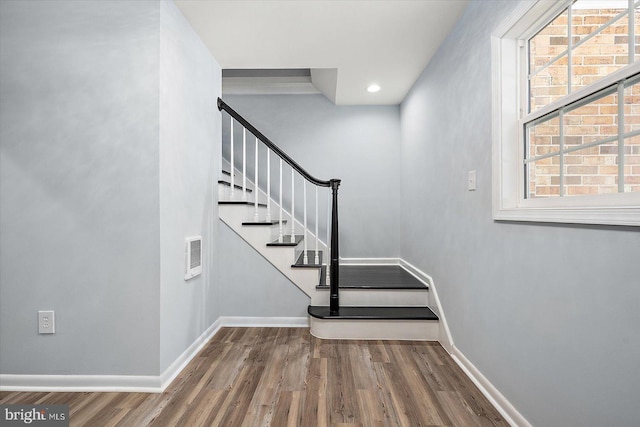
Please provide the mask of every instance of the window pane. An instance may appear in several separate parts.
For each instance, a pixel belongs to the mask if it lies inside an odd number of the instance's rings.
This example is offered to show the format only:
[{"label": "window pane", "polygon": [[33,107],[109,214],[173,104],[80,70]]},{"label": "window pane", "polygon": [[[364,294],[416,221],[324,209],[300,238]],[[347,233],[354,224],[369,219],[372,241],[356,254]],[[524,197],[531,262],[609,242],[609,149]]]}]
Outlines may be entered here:
[{"label": "window pane", "polygon": [[[531,77],[529,82],[530,96],[529,111],[534,111],[568,94],[568,72],[566,51],[568,47],[568,11],[566,10],[529,40],[529,60]],[[553,61],[553,60],[565,51],[565,55]]]},{"label": "window pane", "polygon": [[534,73],[553,59],[567,50],[568,24],[567,25],[568,13],[566,9],[562,14],[555,18],[550,24],[545,27],[533,37],[529,40],[529,49],[530,73]]},{"label": "window pane", "polygon": [[531,158],[542,155],[559,151],[559,118],[557,117],[527,127],[528,147],[528,151],[527,158]]},{"label": "window pane", "polygon": [[613,142],[615,143],[591,147],[581,150],[575,151],[565,154],[564,161],[564,196],[589,195],[594,195],[612,193],[618,193],[618,149],[617,142]]},{"label": "window pane", "polygon": [[528,182],[528,198],[546,198],[559,196],[559,157],[555,156],[532,162],[527,164]]},{"label": "window pane", "polygon": [[554,62],[546,68],[542,70],[530,79],[530,113],[557,100],[568,94],[568,78],[567,55]]},{"label": "window pane", "polygon": [[640,136],[636,136],[634,137],[625,139],[625,149],[624,162],[625,166],[624,187],[624,192],[640,192]]},{"label": "window pane", "polygon": [[617,135],[617,114],[618,110],[617,101],[617,92],[606,95],[587,104],[565,112],[564,117],[564,132],[565,138],[564,142],[565,148],[585,144],[602,140]]},{"label": "window pane", "polygon": [[[628,9],[622,8],[592,9],[580,9],[581,2],[577,2],[573,7],[572,32],[581,40],[594,33],[599,32],[582,44],[573,49],[572,90],[579,89],[600,79],[614,72],[628,64],[628,16],[622,17],[606,28],[600,31],[603,25],[611,22],[613,18]],[[583,4],[588,6],[588,2]]]},{"label": "window pane", "polygon": [[635,19],[634,17],[635,25],[635,59],[636,61],[640,60],[640,5],[636,7],[635,12]]},{"label": "window pane", "polygon": [[625,88],[624,95],[624,132],[626,133],[640,130],[640,82],[639,82],[631,86]]}]

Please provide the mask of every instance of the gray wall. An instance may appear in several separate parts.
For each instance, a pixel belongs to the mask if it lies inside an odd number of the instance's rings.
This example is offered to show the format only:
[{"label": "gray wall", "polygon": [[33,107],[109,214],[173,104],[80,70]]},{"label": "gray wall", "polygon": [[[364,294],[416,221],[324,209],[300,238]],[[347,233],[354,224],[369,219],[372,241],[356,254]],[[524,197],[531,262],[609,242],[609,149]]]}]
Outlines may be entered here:
[{"label": "gray wall", "polygon": [[[236,95],[225,97],[225,101],[310,173],[320,179],[338,178],[343,180],[339,192],[340,242],[340,257],[398,257],[400,248],[399,234],[400,200],[400,131],[398,106],[336,106],[321,95],[270,95],[258,96]],[[224,141],[228,141],[229,123],[225,114],[223,123]],[[319,236],[325,236],[324,228],[325,221],[321,219]],[[286,172],[285,193],[289,184],[290,172]],[[302,218],[302,206],[296,209],[297,218]],[[321,216],[327,210],[321,203],[320,208]],[[240,137],[240,129],[236,128],[236,138]],[[277,169],[272,169],[273,177],[277,177]],[[296,194],[297,202],[301,201],[300,195]],[[275,189],[277,182],[275,178],[272,185]],[[247,159],[253,159],[251,150]],[[254,139],[248,138],[251,147]],[[285,197],[285,207],[290,205]],[[250,164],[249,171],[254,171]]]},{"label": "gray wall", "polygon": [[[217,97],[221,95],[221,69],[174,3],[162,0],[160,10],[160,179],[160,280],[161,284],[160,327],[160,372],[164,370],[219,317],[219,301],[217,252],[219,247],[217,228],[217,196],[215,184],[220,171],[220,142],[221,134],[220,115],[216,106]],[[194,235],[203,236],[203,273],[185,282],[184,277],[185,238]]]},{"label": "gray wall", "polygon": [[221,303],[221,316],[272,317],[306,317],[310,299],[256,251],[225,224],[220,221],[218,245],[225,250],[220,251],[219,261],[220,269]]},{"label": "gray wall", "polygon": [[[159,375],[217,319],[220,311],[215,183],[220,165],[220,116],[214,103],[221,90],[221,70],[174,4],[156,1],[89,1],[1,2],[0,113],[0,191],[0,374],[66,374]],[[184,238],[202,234],[205,260],[203,275],[184,282]],[[37,335],[37,310],[56,310],[56,335]]]},{"label": "gray wall", "polygon": [[[0,372],[4,374],[158,374],[159,308],[159,158],[158,73],[159,59],[159,2],[4,1],[0,2]],[[37,335],[37,310],[55,309],[57,334]]]},{"label": "gray wall", "polygon": [[[538,426],[637,426],[640,347],[639,277],[637,267],[640,251],[640,234],[638,228],[555,225],[493,222],[491,210],[491,90],[490,35],[493,28],[513,9],[517,2],[472,2],[401,106],[403,175],[401,257],[433,276],[456,345],[529,421]],[[467,171],[477,169],[478,192],[466,191]]]}]

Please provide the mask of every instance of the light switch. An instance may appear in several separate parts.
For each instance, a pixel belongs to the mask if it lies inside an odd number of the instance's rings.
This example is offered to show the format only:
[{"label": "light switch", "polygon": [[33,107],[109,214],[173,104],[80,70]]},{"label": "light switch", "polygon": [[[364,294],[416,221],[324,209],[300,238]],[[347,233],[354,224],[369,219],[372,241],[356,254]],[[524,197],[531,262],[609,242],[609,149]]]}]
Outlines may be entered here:
[{"label": "light switch", "polygon": [[468,190],[471,191],[475,191],[476,189],[476,171],[474,170],[472,170],[468,172]]}]

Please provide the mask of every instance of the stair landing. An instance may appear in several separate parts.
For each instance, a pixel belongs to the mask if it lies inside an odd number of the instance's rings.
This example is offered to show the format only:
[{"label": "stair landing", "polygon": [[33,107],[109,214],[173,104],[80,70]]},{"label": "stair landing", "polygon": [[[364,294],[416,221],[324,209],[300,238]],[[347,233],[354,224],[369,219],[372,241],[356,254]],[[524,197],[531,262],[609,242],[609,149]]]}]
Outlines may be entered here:
[{"label": "stair landing", "polygon": [[[394,265],[340,265],[339,269],[340,273],[340,289],[366,289],[429,290],[426,285],[400,266]],[[323,286],[318,287],[323,289]]]}]

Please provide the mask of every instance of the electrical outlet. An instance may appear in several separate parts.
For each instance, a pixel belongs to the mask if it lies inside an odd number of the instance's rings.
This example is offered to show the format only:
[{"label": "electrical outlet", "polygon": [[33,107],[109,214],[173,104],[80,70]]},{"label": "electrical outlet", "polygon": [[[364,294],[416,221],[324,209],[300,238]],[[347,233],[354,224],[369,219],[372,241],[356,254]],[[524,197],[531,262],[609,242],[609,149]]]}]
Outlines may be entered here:
[{"label": "electrical outlet", "polygon": [[471,191],[475,191],[476,189],[476,171],[474,170],[472,170],[468,172],[468,190]]},{"label": "electrical outlet", "polygon": [[54,311],[38,311],[38,330],[39,334],[51,334],[55,333],[55,322]]}]

